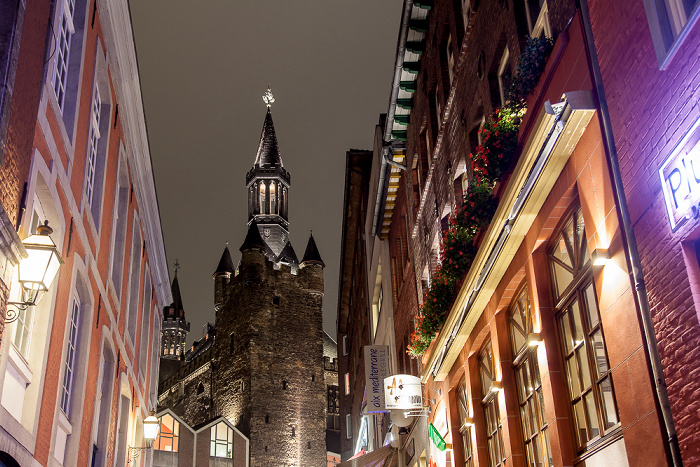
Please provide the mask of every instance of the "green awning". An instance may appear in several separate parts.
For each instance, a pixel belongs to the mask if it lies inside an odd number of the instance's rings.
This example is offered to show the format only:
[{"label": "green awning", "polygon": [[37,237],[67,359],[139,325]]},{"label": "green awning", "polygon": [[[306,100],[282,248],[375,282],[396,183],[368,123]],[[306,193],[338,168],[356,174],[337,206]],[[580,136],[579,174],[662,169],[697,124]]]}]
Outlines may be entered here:
[{"label": "green awning", "polygon": [[429,437],[430,439],[440,451],[445,451],[447,445],[445,441],[441,436],[438,431],[432,423],[429,423]]}]

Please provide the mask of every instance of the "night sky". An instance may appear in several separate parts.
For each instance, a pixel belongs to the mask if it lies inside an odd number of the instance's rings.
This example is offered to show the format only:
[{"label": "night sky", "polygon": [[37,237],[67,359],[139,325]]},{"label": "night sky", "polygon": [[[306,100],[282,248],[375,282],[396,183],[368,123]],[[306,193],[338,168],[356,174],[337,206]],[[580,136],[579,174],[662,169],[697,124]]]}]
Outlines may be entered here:
[{"label": "night sky", "polygon": [[335,339],[345,161],[347,149],[370,149],[379,114],[387,111],[402,5],[402,0],[236,0],[130,0],[130,4],[149,139],[167,256],[172,280],[174,261],[179,260],[178,276],[186,317],[192,323],[188,343],[201,337],[204,323],[214,321],[213,273],[228,240],[235,265],[241,256],[238,250],[245,237],[247,217],[245,174],[253,165],[266,110],[262,97],[269,82],[275,97],[272,114],[284,167],[292,174],[289,201],[290,238],[298,257],[302,258],[311,229],[325,265],[324,329]]}]

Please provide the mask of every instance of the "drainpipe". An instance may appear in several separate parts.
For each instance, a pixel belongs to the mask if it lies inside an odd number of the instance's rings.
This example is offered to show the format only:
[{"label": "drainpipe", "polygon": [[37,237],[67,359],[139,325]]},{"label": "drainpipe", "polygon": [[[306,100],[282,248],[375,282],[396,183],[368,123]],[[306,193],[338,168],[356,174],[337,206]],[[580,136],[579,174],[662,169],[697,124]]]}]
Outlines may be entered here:
[{"label": "drainpipe", "polygon": [[644,342],[652,371],[654,388],[661,415],[670,452],[672,465],[678,467],[682,466],[682,460],[674,424],[660,357],[652,320],[651,312],[646,291],[640,258],[629,212],[625,197],[622,179],[602,77],[594,42],[587,0],[577,0],[581,14],[584,31],[584,39],[591,68],[594,85],[598,97],[600,110],[599,117],[601,123],[604,143],[613,181],[613,192],[620,215],[624,244],[630,264],[632,277],[635,289],[635,297],[639,308],[644,334]]}]

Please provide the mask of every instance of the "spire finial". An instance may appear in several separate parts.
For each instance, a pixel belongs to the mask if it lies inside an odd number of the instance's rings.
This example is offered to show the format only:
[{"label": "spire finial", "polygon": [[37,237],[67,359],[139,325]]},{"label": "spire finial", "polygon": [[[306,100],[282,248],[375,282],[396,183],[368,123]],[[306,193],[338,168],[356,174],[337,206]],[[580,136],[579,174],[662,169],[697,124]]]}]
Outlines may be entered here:
[{"label": "spire finial", "polygon": [[274,104],[275,100],[275,99],[272,93],[269,83],[266,91],[263,95],[262,98],[268,108],[270,108],[273,102]]},{"label": "spire finial", "polygon": [[174,264],[174,271],[176,275],[180,267],[179,259],[177,257]]}]

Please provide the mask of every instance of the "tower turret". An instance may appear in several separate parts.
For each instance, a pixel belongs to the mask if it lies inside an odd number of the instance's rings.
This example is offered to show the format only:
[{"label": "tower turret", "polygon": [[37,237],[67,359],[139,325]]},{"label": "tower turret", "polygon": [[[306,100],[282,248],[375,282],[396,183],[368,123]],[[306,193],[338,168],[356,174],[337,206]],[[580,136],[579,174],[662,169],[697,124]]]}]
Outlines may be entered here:
[{"label": "tower turret", "polygon": [[267,105],[267,111],[262,130],[258,149],[253,167],[246,175],[246,185],[248,193],[248,223],[256,222],[261,235],[272,254],[272,260],[277,261],[288,242],[289,233],[288,208],[288,191],[291,183],[290,174],[283,166],[270,109],[273,98],[269,88],[264,98]]},{"label": "tower turret", "polygon": [[190,330],[190,323],[186,321],[184,309],[182,302],[177,274],[179,268],[179,264],[176,260],[174,278],[171,286],[171,290],[173,298],[173,303],[164,309],[163,321],[161,331],[161,350],[160,354],[161,362],[159,376],[159,381],[162,381],[179,369],[180,361],[184,358],[187,335]]}]

